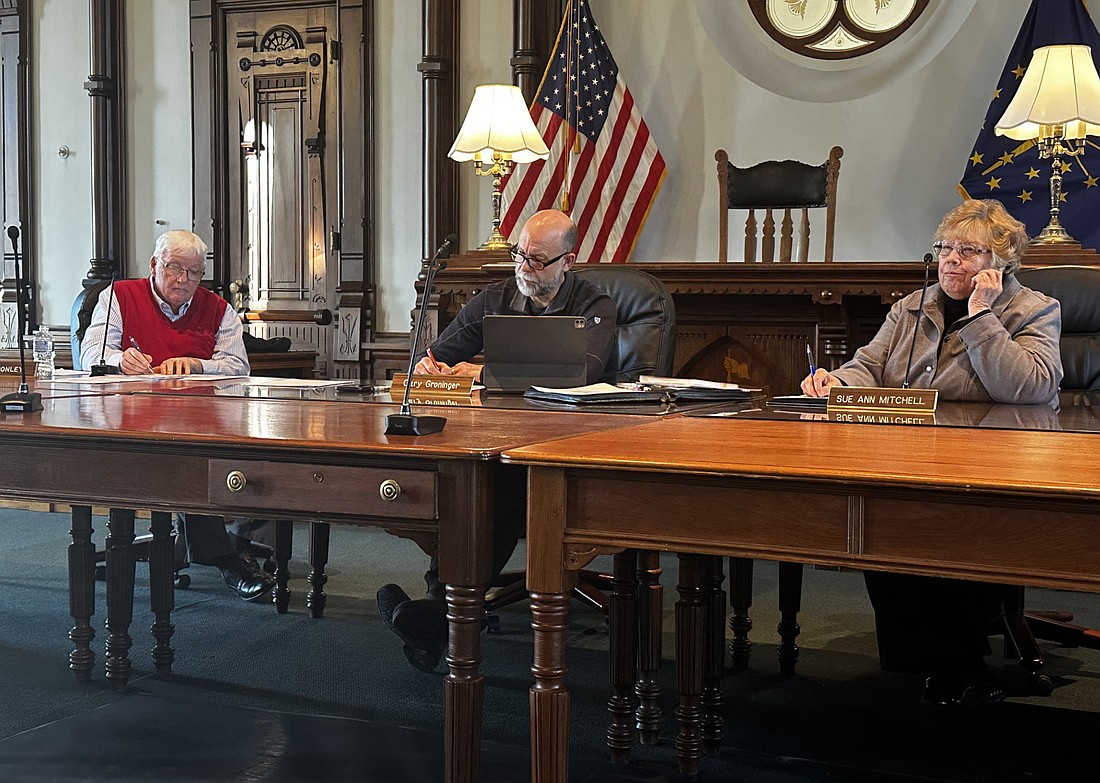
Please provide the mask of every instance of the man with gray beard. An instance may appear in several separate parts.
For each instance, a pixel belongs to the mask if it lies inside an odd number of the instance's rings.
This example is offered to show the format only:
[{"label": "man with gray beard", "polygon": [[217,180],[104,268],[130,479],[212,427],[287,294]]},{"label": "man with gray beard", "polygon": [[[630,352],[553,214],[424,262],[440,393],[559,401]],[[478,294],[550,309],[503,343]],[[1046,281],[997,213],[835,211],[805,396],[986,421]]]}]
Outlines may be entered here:
[{"label": "man with gray beard", "polygon": [[483,320],[486,315],[552,315],[585,317],[587,383],[614,382],[618,362],[614,334],[616,307],[614,302],[598,287],[568,272],[576,261],[577,228],[569,216],[557,210],[543,210],[532,215],[523,226],[518,243],[509,251],[515,266],[514,277],[488,286],[468,302],[438,338],[430,344],[431,355],[423,354],[414,372],[481,377],[482,365],[469,361],[483,351]]},{"label": "man with gray beard", "polygon": [[[510,250],[515,267],[515,276],[487,287],[470,300],[419,361],[415,372],[480,377],[483,366],[470,361],[483,351],[483,320],[486,315],[559,315],[585,318],[587,382],[615,382],[618,360],[615,333],[616,305],[600,288],[569,271],[576,261],[577,228],[570,217],[553,209],[536,212],[524,225],[517,245]],[[411,665],[428,673],[436,667],[447,644],[445,585],[439,581],[438,560],[433,558],[425,577],[427,597],[414,600],[397,584],[386,584],[376,592],[380,618],[404,641],[404,652]],[[503,464],[494,487],[494,540],[492,565],[494,577],[503,570],[523,532],[525,519],[525,469]]]}]

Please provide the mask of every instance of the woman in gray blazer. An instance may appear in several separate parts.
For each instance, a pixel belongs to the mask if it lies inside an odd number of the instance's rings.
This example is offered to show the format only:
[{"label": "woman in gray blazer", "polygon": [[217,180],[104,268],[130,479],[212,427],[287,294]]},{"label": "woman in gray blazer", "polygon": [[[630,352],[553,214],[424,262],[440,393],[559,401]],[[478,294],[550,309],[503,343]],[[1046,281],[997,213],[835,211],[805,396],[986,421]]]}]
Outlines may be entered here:
[{"label": "woman in gray blazer", "polygon": [[[1059,348],[1061,326],[1059,302],[1020,285],[1014,275],[1028,241],[1024,226],[994,200],[968,200],[948,213],[937,228],[933,248],[938,259],[938,282],[925,291],[923,308],[920,290],[896,302],[875,338],[833,373],[820,368],[801,382],[806,395],[824,396],[836,385],[888,387],[938,388],[941,399],[1046,405],[1056,398],[1063,373]],[[926,673],[923,702],[958,709],[999,701],[1005,697],[983,659],[990,653],[986,629],[1002,612],[1003,586],[975,582],[865,571],[867,587],[875,613],[880,660],[883,670]]]}]

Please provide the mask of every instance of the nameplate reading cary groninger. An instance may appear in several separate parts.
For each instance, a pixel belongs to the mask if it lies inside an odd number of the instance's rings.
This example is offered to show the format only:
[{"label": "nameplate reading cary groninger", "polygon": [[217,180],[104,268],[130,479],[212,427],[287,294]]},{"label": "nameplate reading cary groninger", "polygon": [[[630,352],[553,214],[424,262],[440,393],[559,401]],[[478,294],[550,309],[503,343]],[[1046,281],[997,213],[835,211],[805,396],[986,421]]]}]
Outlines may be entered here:
[{"label": "nameplate reading cary groninger", "polygon": [[[418,374],[414,373],[412,377],[410,388],[410,397],[419,397],[435,396],[442,397],[472,397],[474,378],[467,376],[439,375]],[[407,377],[405,373],[397,373],[393,376],[390,392],[392,396],[403,395]]]},{"label": "nameplate reading cary groninger", "polygon": [[830,390],[827,408],[830,420],[875,423],[929,423],[928,418],[935,412],[938,399],[938,390],[833,386]]}]

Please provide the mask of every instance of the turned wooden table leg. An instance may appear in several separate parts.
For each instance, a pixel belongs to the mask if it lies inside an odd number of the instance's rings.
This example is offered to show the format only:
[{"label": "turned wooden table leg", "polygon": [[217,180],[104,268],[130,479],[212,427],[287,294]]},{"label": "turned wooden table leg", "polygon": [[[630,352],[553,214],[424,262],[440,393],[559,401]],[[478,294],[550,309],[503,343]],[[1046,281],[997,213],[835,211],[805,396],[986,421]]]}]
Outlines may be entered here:
[{"label": "turned wooden table leg", "polygon": [[638,593],[637,615],[638,656],[638,675],[635,688],[638,704],[635,714],[636,725],[642,744],[657,744],[662,711],[659,702],[661,690],[658,679],[660,669],[663,620],[663,588],[660,582],[661,570],[659,553],[655,551],[639,551],[637,555]]},{"label": "turned wooden table leg", "polygon": [[306,604],[312,618],[320,619],[323,615],[327,600],[327,596],[323,589],[328,580],[325,570],[329,559],[330,525],[324,522],[311,522],[309,549],[310,572],[308,578],[310,589],[306,597]]},{"label": "turned wooden table leg", "polygon": [[91,647],[96,633],[89,620],[94,613],[95,595],[95,546],[91,543],[92,527],[92,510],[90,506],[72,506],[70,535],[73,541],[68,548],[69,591],[70,595],[70,615],[75,622],[68,637],[75,647],[69,654],[70,668],[78,682],[89,681],[95,660],[95,654]]},{"label": "turned wooden table leg", "polygon": [[149,572],[151,607],[154,617],[151,629],[154,640],[152,655],[155,670],[158,676],[169,676],[175,656],[170,642],[175,630],[170,614],[174,608],[174,542],[172,536],[172,514],[168,512],[152,512],[150,526],[152,537],[149,548]]},{"label": "turned wooden table leg", "polygon": [[613,762],[624,763],[629,761],[631,749],[635,740],[633,693],[636,678],[637,640],[635,622],[637,611],[637,591],[636,554],[634,550],[627,550],[614,556],[612,588],[609,607],[610,625],[610,678],[612,693],[607,706],[612,718],[607,733],[607,743]]},{"label": "turned wooden table leg", "polygon": [[795,641],[801,630],[797,620],[800,610],[803,576],[803,565],[799,563],[779,562],[779,584],[778,591],[780,618],[777,628],[781,641],[777,653],[779,660],[781,673],[793,676],[800,651]]},{"label": "turned wooden table leg", "polygon": [[135,562],[133,550],[135,511],[127,509],[110,509],[108,520],[109,533],[105,544],[107,603],[106,678],[117,691],[126,688],[131,672],[129,650],[132,644],[129,628],[132,621],[135,573]]},{"label": "turned wooden table leg", "polygon": [[445,776],[447,783],[475,783],[479,778],[480,745],[483,705],[483,679],[479,671],[481,659],[480,642],[481,619],[483,611],[484,586],[463,586],[448,584],[446,590],[449,630],[447,659],[449,671],[444,683],[445,715]]},{"label": "turned wooden table leg", "polygon": [[675,713],[680,730],[675,742],[680,774],[692,777],[698,773],[701,745],[701,694],[703,682],[703,656],[706,637],[706,606],[703,587],[704,556],[695,554],[679,554],[680,582],[677,588],[680,596],[675,608],[676,627],[677,677],[679,702]]},{"label": "turned wooden table leg", "polygon": [[719,754],[724,732],[724,719],[721,713],[723,702],[721,683],[724,666],[725,645],[724,640],[726,595],[722,587],[725,577],[722,558],[717,556],[707,556],[704,565],[704,596],[706,603],[703,678],[701,701],[703,716],[702,736],[704,753],[711,755]]},{"label": "turned wooden table leg", "polygon": [[569,610],[568,593],[541,593],[531,592],[531,623],[534,640],[534,662],[532,667],[535,683],[531,689],[529,702],[531,731],[532,783],[568,783],[568,744],[570,696],[565,684],[566,667],[564,634]]},{"label": "turned wooden table leg", "polygon": [[732,611],[729,621],[729,627],[732,632],[732,638],[729,643],[732,667],[734,671],[742,671],[747,668],[752,646],[749,636],[752,628],[752,621],[749,614],[752,602],[753,582],[753,560],[748,558],[738,558],[730,557],[729,561],[730,579],[730,603]]},{"label": "turned wooden table leg", "polygon": [[276,570],[274,575],[276,583],[273,592],[273,598],[278,614],[287,613],[291,596],[291,591],[289,587],[289,561],[291,556],[293,529],[292,521],[284,520],[273,520],[273,556],[276,566]]}]

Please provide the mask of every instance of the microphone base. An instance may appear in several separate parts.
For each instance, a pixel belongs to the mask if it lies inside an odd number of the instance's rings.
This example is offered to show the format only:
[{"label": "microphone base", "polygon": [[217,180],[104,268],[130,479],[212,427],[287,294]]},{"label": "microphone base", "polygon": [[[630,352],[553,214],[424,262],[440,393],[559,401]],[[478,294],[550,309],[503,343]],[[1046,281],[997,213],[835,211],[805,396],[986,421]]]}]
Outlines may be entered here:
[{"label": "microphone base", "polygon": [[447,419],[439,416],[426,416],[396,413],[388,415],[385,434],[390,435],[417,436],[438,433],[444,429]]},{"label": "microphone base", "polygon": [[41,396],[38,392],[20,391],[7,394],[0,398],[0,410],[4,413],[28,413],[43,410]]},{"label": "microphone base", "polygon": [[113,375],[122,374],[119,367],[103,363],[93,365],[90,369],[90,376],[95,377],[107,375]]}]

